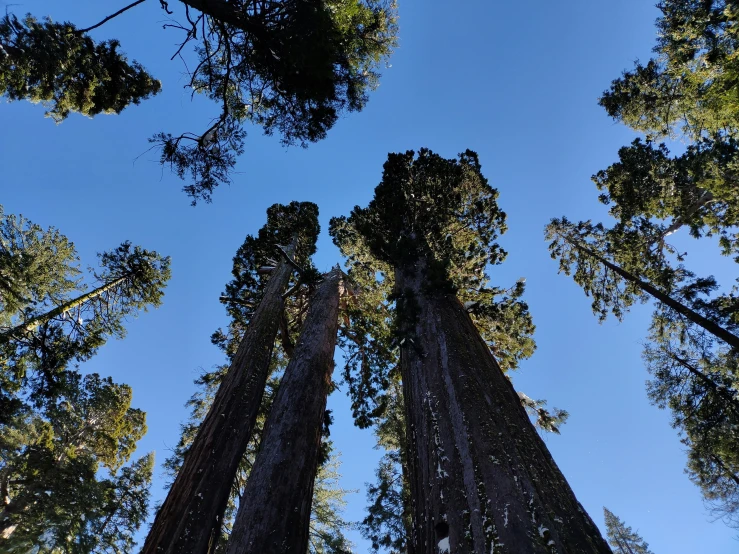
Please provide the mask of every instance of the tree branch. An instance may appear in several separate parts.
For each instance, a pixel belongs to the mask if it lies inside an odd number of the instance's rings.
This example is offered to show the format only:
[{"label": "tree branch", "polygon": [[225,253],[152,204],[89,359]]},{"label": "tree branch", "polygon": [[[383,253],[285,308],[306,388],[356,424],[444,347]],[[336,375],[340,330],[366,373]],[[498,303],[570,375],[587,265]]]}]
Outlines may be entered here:
[{"label": "tree branch", "polygon": [[76,34],[83,34],[99,27],[106,23],[108,21],[120,15],[126,11],[142,3],[147,0],[136,0],[136,1],[108,16],[96,24],[87,28],[78,30],[77,29]]}]

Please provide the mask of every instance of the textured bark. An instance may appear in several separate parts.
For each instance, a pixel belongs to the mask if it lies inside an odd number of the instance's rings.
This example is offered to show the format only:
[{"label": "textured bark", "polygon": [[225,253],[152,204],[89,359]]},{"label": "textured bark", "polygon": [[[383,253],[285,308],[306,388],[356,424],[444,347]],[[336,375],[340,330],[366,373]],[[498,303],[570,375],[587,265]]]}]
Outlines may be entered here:
[{"label": "textured bark", "polygon": [[309,529],[314,482],[317,469],[323,421],[328,391],[330,386],[338,324],[340,270],[334,269],[323,280],[311,301],[309,312],[293,356],[286,369],[266,423],[259,451],[247,482],[227,548],[227,554],[304,554],[308,551]]},{"label": "textured bark", "polygon": [[237,469],[253,431],[266,382],[279,322],[284,309],[283,293],[293,269],[286,261],[280,261],[267,284],[264,295],[251,320],[227,374],[218,390],[212,406],[203,422],[193,443],[185,456],[182,465],[164,503],[158,512],[140,554],[204,554],[210,552],[215,545]]},{"label": "textured bark", "polygon": [[514,389],[499,367],[463,306],[453,294],[428,289],[424,260],[419,258],[396,270],[402,340],[400,358],[407,425],[408,469],[411,492],[413,521],[409,550],[415,554],[466,553],[611,553],[595,524],[580,505],[525,412]]}]

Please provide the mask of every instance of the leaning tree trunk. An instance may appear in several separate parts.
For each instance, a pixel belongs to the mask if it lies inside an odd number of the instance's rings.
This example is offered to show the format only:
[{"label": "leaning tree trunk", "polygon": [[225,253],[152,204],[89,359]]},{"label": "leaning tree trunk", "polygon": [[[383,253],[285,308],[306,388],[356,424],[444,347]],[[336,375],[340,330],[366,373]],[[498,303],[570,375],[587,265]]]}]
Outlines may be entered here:
[{"label": "leaning tree trunk", "polygon": [[266,423],[258,453],[248,479],[227,547],[226,554],[304,554],[308,552],[310,519],[314,482],[317,469],[325,407],[334,364],[333,360],[338,328],[339,288],[342,272],[337,268],[328,273],[311,300],[310,309],[293,356],[286,369]]},{"label": "leaning tree trunk", "polygon": [[429,280],[424,259],[415,259],[395,271],[401,334],[400,361],[407,426],[407,455],[413,522],[408,551],[414,554],[469,553],[611,553],[598,529],[580,505],[525,412],[514,389],[499,367],[463,306],[452,293],[429,289]]},{"label": "leaning tree trunk", "polygon": [[591,249],[577,242],[567,240],[570,244],[585,254],[590,256],[618,275],[625,280],[631,282],[643,291],[705,330],[725,342],[733,348],[739,350],[739,337],[712,321],[672,298],[667,294],[608,260]]},{"label": "leaning tree trunk", "polygon": [[20,336],[24,333],[32,331],[55,318],[96,298],[118,286],[134,276],[130,274],[115,279],[93,290],[78,297],[68,301],[53,309],[45,313],[33,317],[27,321],[12,328],[0,333],[0,340]]},{"label": "leaning tree trunk", "polygon": [[[273,349],[280,319],[284,310],[283,291],[288,284],[292,269],[290,264],[281,259],[265,287],[264,295],[251,320],[237,352],[193,443],[185,454],[183,463],[164,503],[159,509],[140,554],[205,554],[212,551],[216,543],[236,472],[254,428],[267,378]],[[288,253],[292,255],[294,242]]]}]

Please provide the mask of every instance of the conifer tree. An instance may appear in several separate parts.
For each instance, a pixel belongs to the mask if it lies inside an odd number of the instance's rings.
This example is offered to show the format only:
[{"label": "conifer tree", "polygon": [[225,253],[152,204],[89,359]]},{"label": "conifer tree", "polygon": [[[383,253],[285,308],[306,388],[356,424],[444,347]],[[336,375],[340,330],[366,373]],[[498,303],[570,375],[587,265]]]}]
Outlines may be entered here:
[{"label": "conifer tree", "polygon": [[[238,0],[182,0],[176,4],[160,0],[161,7],[175,23],[165,25],[181,33],[181,42],[172,59],[188,46],[193,48],[198,63],[186,69],[193,93],[204,94],[217,104],[219,110],[207,129],[173,135],[162,131],[149,140],[161,149],[161,161],[182,178],[193,180],[184,189],[193,200],[209,200],[216,185],[230,181],[229,173],[244,150],[245,125],[248,121],[262,127],[267,134],[276,133],[285,145],[311,143],[322,139],[344,111],[361,111],[368,99],[368,93],[378,85],[378,69],[396,44],[396,6],[389,0],[282,0],[260,4]],[[145,1],[136,0],[92,26],[80,29],[71,23],[38,22],[30,15],[20,19],[11,14],[0,19],[0,94],[12,100],[26,99],[47,104],[49,115],[59,122],[74,111],[89,115],[118,112],[160,91],[160,84],[136,62],[130,63],[118,51],[118,40],[95,42],[88,33],[116,17],[132,17],[128,12]]]},{"label": "conifer tree", "polygon": [[[396,315],[393,332],[400,350],[400,370],[405,408],[408,476],[411,494],[411,534],[407,546],[409,552],[488,552],[500,549],[531,552],[570,551],[609,552],[608,547],[590,518],[583,511],[526,414],[519,398],[491,353],[491,347],[475,326],[476,309],[478,325],[491,329],[505,329],[508,338],[525,337],[534,329],[528,318],[499,319],[493,307],[494,290],[487,287],[486,265],[500,263],[506,255],[495,240],[505,229],[505,215],[496,204],[497,192],[484,180],[476,154],[467,150],[456,160],[446,160],[424,149],[418,153],[392,154],[384,166],[383,178],[367,208],[356,207],[349,218],[334,219],[331,231],[336,243],[348,254],[358,244],[388,268],[393,279]],[[503,363],[514,363],[525,351],[526,340],[510,340],[517,347],[501,357]],[[525,304],[513,302],[514,306],[525,311]]]},{"label": "conifer tree", "polygon": [[[315,242],[319,231],[316,204],[294,202],[286,206],[275,204],[269,208],[266,225],[260,229],[257,237],[248,237],[234,259],[234,278],[223,298],[234,319],[233,325],[241,326],[243,336],[236,351],[232,354],[230,366],[173,482],[166,499],[157,514],[141,553],[203,553],[211,551],[219,535],[233,482],[254,429],[267,379],[278,329],[284,315],[286,289],[296,268],[301,270],[300,278],[309,281],[314,278],[307,262],[315,250]],[[224,343],[224,333],[216,333],[214,341]]]},{"label": "conifer tree", "polygon": [[692,481],[699,486],[712,512],[731,526],[739,526],[739,478],[739,433],[739,369],[736,350],[729,348],[699,327],[685,320],[670,310],[659,309],[655,312],[648,342],[645,346],[644,357],[653,379],[648,384],[649,396],[653,403],[672,412],[672,425],[680,431],[682,441],[688,448],[688,465],[686,470]]},{"label": "conifer tree", "polygon": [[10,214],[6,215],[0,205],[0,278],[0,326],[9,327],[13,316],[22,312],[29,304],[43,302],[47,297],[54,298],[63,297],[75,290],[80,271],[76,264],[78,260],[74,246],[67,238],[54,228],[46,230],[20,216]]},{"label": "conifer tree", "polygon": [[54,402],[38,410],[27,404],[18,410],[9,424],[0,426],[0,486],[3,496],[0,518],[0,550],[11,552],[41,546],[44,551],[65,551],[73,545],[75,553],[129,551],[134,545],[134,534],[146,518],[153,461],[150,454],[123,468],[135,449],[137,442],[146,431],[145,413],[131,407],[131,388],[95,374],[82,377],[78,372],[66,371],[61,389]]},{"label": "conifer tree", "polygon": [[8,421],[15,409],[21,405],[19,398],[26,397],[38,405],[55,398],[68,364],[87,360],[111,337],[122,338],[125,334],[124,319],[152,306],[159,306],[170,274],[168,258],[125,242],[114,250],[100,254],[100,269],[92,273],[97,288],[85,293],[86,286],[81,280],[69,278],[80,273],[76,265],[76,254],[70,242],[66,252],[51,244],[44,255],[37,255],[35,241],[29,241],[31,249],[27,257],[21,248],[12,257],[19,267],[26,265],[35,273],[45,273],[49,280],[45,285],[43,277],[36,282],[40,285],[28,287],[29,294],[19,303],[20,295],[13,300],[14,311],[5,310],[2,316],[7,327],[0,329],[0,381],[2,388],[0,399],[0,421]]},{"label": "conifer tree", "polygon": [[[718,234],[724,255],[734,255],[739,261],[739,238],[735,229],[739,212],[739,196],[736,191],[739,121],[736,98],[733,92],[739,69],[735,57],[739,41],[735,29],[739,12],[733,3],[716,1],[690,2],[683,0],[664,0],[658,3],[661,14],[657,21],[658,37],[654,58],[644,65],[637,62],[633,70],[624,72],[603,95],[600,102],[610,116],[646,136],[646,143],[638,139],[619,151],[619,162],[594,176],[594,181],[604,192],[600,200],[611,207],[611,213],[624,224],[637,219],[656,219],[667,221],[661,239],[685,225],[695,237]],[[653,142],[664,138],[678,138],[689,145],[683,154],[671,157],[667,146]]]},{"label": "conifer tree", "polygon": [[265,425],[260,445],[243,494],[226,550],[227,554],[274,552],[302,554],[309,550],[309,532],[315,476],[318,470],[327,397],[332,384],[333,360],[338,328],[340,288],[342,272],[336,268],[323,276],[314,294],[292,358],[286,368]]},{"label": "conifer tree", "polygon": [[624,524],[621,520],[606,508],[604,506],[604,513],[607,535],[609,544],[614,548],[614,554],[652,554],[648,548],[648,544],[635,532],[629,527]]},{"label": "conifer tree", "polygon": [[[661,258],[654,263],[644,254],[645,250],[615,234],[607,232],[601,224],[594,225],[589,222],[581,222],[576,225],[564,218],[553,219],[546,229],[546,236],[551,242],[549,247],[552,259],[559,259],[560,270],[574,279],[593,300],[593,311],[602,322],[610,310],[619,320],[636,300],[645,301],[648,295],[654,299],[735,348],[739,348],[739,337],[712,319],[706,317],[688,303],[681,302],[670,296],[669,291],[677,288],[684,281],[695,276],[681,267],[675,269],[665,263]],[[715,282],[712,277],[699,282]],[[616,264],[621,260],[625,261],[623,266]]]}]

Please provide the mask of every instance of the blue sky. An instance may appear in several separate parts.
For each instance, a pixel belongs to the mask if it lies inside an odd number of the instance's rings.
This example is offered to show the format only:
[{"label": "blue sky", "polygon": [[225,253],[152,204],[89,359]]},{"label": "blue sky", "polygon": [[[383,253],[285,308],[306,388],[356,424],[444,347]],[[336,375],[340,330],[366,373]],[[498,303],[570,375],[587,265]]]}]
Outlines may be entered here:
[{"label": "blue sky", "polygon": [[[400,44],[366,110],[342,118],[325,140],[306,149],[284,147],[252,127],[232,185],[215,191],[213,203],[190,207],[179,180],[159,166],[145,139],[160,131],[203,131],[218,108],[201,98],[191,103],[180,61],[169,61],[180,35],[161,29],[165,19],[157,1],[151,0],[94,31],[97,38],[118,38],[129,57],[138,60],[163,82],[164,93],[117,116],[102,116],[92,120],[74,115],[58,127],[43,117],[43,107],[26,103],[3,104],[0,108],[0,200],[8,213],[19,213],[44,226],[55,225],[75,243],[85,264],[94,265],[95,254],[127,240],[171,256],[173,276],[161,308],[129,322],[127,339],[107,344],[84,368],[132,385],[135,405],[148,413],[149,434],[140,442],[140,453],[154,450],[160,464],[175,444],[198,371],[222,363],[222,356],[209,342],[210,333],[228,322],[218,297],[230,276],[231,258],[247,233],[257,232],[271,203],[305,199],[319,204],[323,229],[315,262],[324,271],[340,259],[326,232],[329,218],[369,202],[388,152],[428,147],[450,158],[469,147],[479,153],[485,175],[500,192],[500,205],[508,213],[510,230],[501,240],[510,258],[490,273],[495,284],[510,285],[519,277],[527,278],[527,299],[537,327],[538,350],[514,377],[515,386],[533,398],[542,398],[572,414],[561,435],[544,438],[583,506],[601,527],[604,504],[642,534],[656,554],[736,552],[734,532],[707,514],[699,493],[683,473],[686,456],[666,413],[648,404],[644,385],[647,375],[639,355],[651,312],[649,306],[637,306],[623,323],[597,324],[586,298],[570,278],[558,274],[543,239],[543,228],[551,217],[607,219],[589,176],[615,161],[617,149],[635,138],[631,131],[610,121],[596,102],[602,90],[637,58],[648,59],[654,41],[656,9],[649,2],[584,0],[527,3],[478,1],[400,0]],[[346,397],[338,391],[328,401],[336,416],[331,438],[342,455],[343,486],[361,491],[349,497],[348,519],[361,520],[365,504],[364,483],[373,480],[377,453],[371,433],[353,428]],[[90,1],[14,0],[9,9],[89,26],[126,3]],[[724,284],[734,279],[735,266],[708,243],[701,248],[687,237],[676,235],[691,251],[687,264],[699,273],[714,273]],[[162,496],[160,472],[152,491],[155,501]],[[368,544],[353,534],[358,552],[367,552]]]}]

